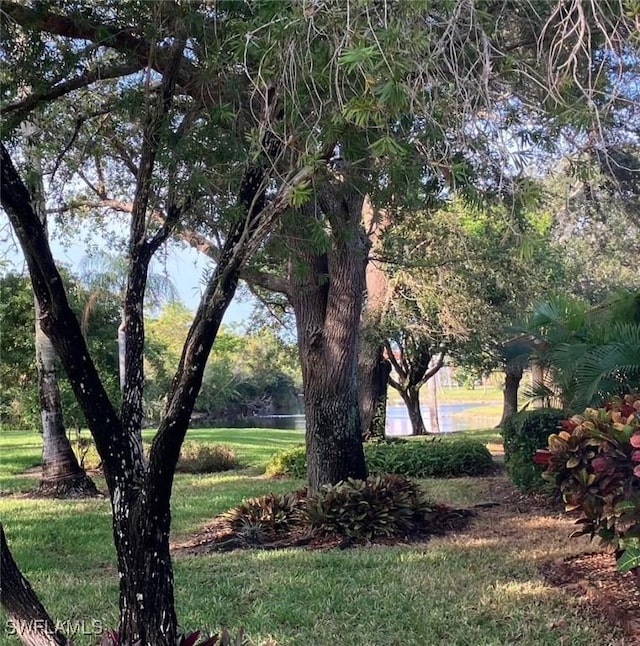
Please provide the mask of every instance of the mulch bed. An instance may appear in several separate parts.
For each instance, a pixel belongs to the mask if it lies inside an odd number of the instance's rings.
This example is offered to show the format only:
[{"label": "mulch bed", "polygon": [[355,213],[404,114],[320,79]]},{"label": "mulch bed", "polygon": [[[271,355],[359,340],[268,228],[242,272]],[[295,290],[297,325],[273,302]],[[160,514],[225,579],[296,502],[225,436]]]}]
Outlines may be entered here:
[{"label": "mulch bed", "polygon": [[464,509],[452,509],[446,519],[446,523],[436,532],[421,532],[407,536],[385,537],[376,537],[369,541],[356,541],[339,535],[311,532],[305,527],[296,528],[283,536],[261,542],[250,542],[229,528],[224,519],[216,518],[209,525],[182,541],[172,543],[171,548],[173,553],[182,553],[192,555],[229,551],[239,549],[257,549],[268,550],[290,548],[302,548],[312,550],[341,549],[373,544],[392,545],[425,542],[434,535],[441,535],[449,531],[457,531],[463,529],[473,515],[473,511]]},{"label": "mulch bed", "polygon": [[561,589],[566,593],[586,600],[589,609],[610,623],[621,628],[634,642],[640,644],[640,589],[631,573],[621,573],[616,570],[613,554],[594,552],[544,564],[541,568],[542,573],[548,583]]}]

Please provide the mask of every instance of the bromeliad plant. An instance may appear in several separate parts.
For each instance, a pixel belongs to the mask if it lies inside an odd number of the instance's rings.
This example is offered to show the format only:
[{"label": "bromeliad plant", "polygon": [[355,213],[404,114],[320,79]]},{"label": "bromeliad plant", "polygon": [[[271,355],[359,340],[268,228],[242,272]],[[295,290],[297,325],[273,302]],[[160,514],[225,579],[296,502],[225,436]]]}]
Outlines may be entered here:
[{"label": "bromeliad plant", "polygon": [[562,421],[560,433],[549,436],[548,451],[538,451],[535,461],[547,463],[546,478],[553,480],[565,503],[567,511],[579,510],[583,515],[575,522],[583,527],[571,536],[583,535],[598,536],[603,544],[612,548],[616,554],[619,571],[633,571],[640,586],[640,393],[614,399],[601,409],[587,408],[584,413]]}]

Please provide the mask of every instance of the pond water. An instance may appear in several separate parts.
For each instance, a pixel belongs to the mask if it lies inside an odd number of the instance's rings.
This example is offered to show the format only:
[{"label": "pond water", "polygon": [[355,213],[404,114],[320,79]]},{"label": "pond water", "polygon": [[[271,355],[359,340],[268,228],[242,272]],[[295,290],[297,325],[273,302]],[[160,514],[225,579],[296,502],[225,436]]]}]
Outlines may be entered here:
[{"label": "pond water", "polygon": [[[482,404],[476,403],[443,403],[438,406],[440,429],[442,433],[481,428],[492,428],[499,422],[499,415],[467,414],[470,409],[479,408]],[[262,428],[279,428],[304,430],[305,426],[304,414],[293,414],[289,415],[257,416],[238,420],[215,423],[214,426]],[[411,435],[411,426],[405,405],[388,405],[387,409],[386,434],[390,436]],[[423,418],[427,431],[430,431],[429,424],[429,406],[421,406]]]}]

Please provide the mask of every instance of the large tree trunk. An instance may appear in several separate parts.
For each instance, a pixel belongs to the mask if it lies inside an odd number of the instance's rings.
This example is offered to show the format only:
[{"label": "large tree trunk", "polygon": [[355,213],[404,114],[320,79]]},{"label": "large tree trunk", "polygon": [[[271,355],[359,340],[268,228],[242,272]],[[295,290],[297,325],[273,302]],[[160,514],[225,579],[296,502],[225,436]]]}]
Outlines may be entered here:
[{"label": "large tree trunk", "polygon": [[306,440],[309,489],[313,493],[326,484],[334,484],[347,478],[366,479],[367,473],[364,456],[358,399],[358,335],[364,295],[367,242],[361,226],[362,198],[357,191],[341,182],[327,182],[318,195],[318,203],[331,225],[330,247],[326,254],[307,248],[302,252],[307,270],[292,290],[289,296],[295,312],[302,369],[306,427]]},{"label": "large tree trunk", "polygon": [[22,643],[28,646],[71,646],[69,642],[62,633],[56,630],[55,624],[39,600],[28,581],[21,573],[9,549],[2,524],[0,524],[0,603],[8,615],[7,631],[17,636]]},{"label": "large tree trunk", "polygon": [[326,484],[334,484],[347,478],[364,479],[367,474],[364,458],[358,401],[357,368],[357,333],[360,314],[359,307],[362,297],[358,298],[353,290],[350,296],[345,293],[337,300],[345,306],[338,312],[327,307],[326,285],[319,285],[314,293],[292,297],[296,315],[299,348],[302,366],[309,490],[314,493]]},{"label": "large tree trunk", "polygon": [[407,408],[413,435],[426,435],[428,432],[424,424],[420,406],[419,395],[419,388],[415,387],[410,387],[399,391],[402,398]]},{"label": "large tree trunk", "polygon": [[521,362],[516,364],[507,362],[505,366],[505,378],[503,390],[503,410],[501,419],[498,426],[502,426],[508,417],[518,411],[518,392],[523,373],[523,367]]}]

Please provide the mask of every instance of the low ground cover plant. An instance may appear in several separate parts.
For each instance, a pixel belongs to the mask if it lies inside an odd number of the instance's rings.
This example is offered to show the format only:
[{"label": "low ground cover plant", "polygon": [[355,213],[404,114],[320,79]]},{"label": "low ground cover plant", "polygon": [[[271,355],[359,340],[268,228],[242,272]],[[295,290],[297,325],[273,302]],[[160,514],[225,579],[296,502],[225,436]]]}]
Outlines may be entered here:
[{"label": "low ground cover plant", "polygon": [[[233,448],[225,444],[214,444],[207,442],[201,442],[193,440],[188,440],[183,443],[176,471],[187,473],[215,473],[238,468],[239,462]],[[101,468],[101,461],[92,438],[80,437],[73,444],[80,463],[85,469],[92,470]],[[143,445],[145,453],[148,455],[151,444],[145,441]]]},{"label": "low ground cover plant", "polygon": [[189,473],[211,473],[225,471],[233,469],[239,466],[235,451],[229,446],[222,444],[214,444],[199,442],[190,440],[183,443],[180,453],[180,457],[177,467],[177,471]]},{"label": "low ground cover plant", "polygon": [[[479,476],[491,474],[495,468],[491,455],[485,446],[479,441],[468,439],[458,439],[444,442],[434,437],[434,440],[421,442],[401,440],[386,442],[365,443],[364,450],[368,469],[371,474],[390,473],[402,475],[411,478]],[[304,478],[306,474],[306,463],[305,448],[301,446],[276,453],[267,466],[266,474],[270,477]]]},{"label": "low ground cover plant", "polygon": [[440,533],[469,514],[431,501],[417,482],[403,476],[388,474],[379,474],[363,480],[348,479],[335,485],[323,487],[321,491],[308,498],[304,489],[277,495],[272,493],[245,501],[221,516],[228,528],[248,544],[259,544],[273,541],[291,533],[327,536],[337,536],[356,542],[380,538],[403,537]]},{"label": "low ground cover plant", "polygon": [[416,482],[402,476],[390,474],[378,474],[363,481],[351,479],[325,488],[307,500],[306,520],[312,530],[331,535],[335,534],[354,540],[410,536],[422,533],[441,533],[445,518],[450,515],[451,509],[430,500]]},{"label": "low ground cover plant", "polygon": [[582,528],[573,534],[600,538],[602,544],[608,546],[616,553],[618,568],[622,571],[633,571],[640,586],[640,393],[616,398],[600,409],[587,408],[582,414],[562,421],[562,431],[550,436],[547,450],[538,451],[536,461],[547,465],[545,477],[551,481],[561,495],[568,511],[578,510],[582,516],[576,521]]},{"label": "low ground cover plant", "polygon": [[263,496],[251,498],[246,500],[223,515],[224,520],[230,529],[248,543],[262,543],[275,540],[291,531],[303,522],[306,499],[306,490],[303,489],[282,494],[269,493]]},{"label": "low ground cover plant", "polygon": [[512,482],[520,489],[524,491],[541,491],[548,488],[548,484],[542,476],[545,467],[532,461],[532,457],[538,449],[542,449],[546,447],[550,436],[558,432],[559,425],[566,415],[561,409],[537,409],[523,411],[515,413],[507,418],[502,427],[502,434],[504,442],[505,466],[508,475]]}]

